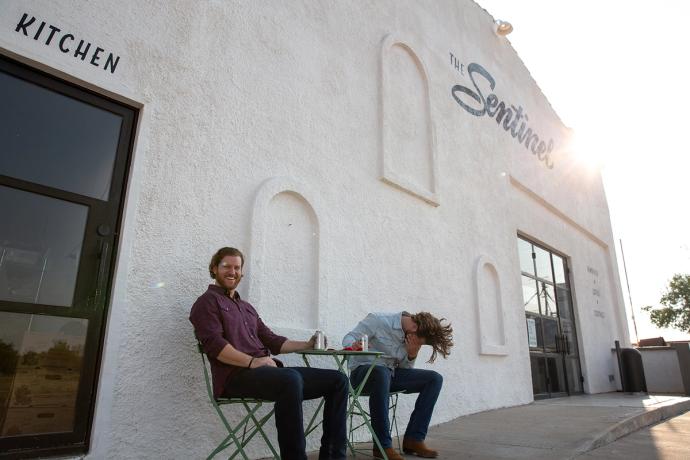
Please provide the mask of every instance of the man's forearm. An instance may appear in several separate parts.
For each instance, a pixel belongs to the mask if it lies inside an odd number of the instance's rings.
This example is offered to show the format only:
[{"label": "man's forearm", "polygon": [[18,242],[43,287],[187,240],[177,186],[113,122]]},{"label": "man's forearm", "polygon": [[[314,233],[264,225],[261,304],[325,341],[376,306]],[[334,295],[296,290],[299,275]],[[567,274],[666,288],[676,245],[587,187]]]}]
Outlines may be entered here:
[{"label": "man's forearm", "polygon": [[224,363],[240,367],[248,367],[252,359],[252,356],[237,350],[228,343],[221,351],[217,357],[218,360]]},{"label": "man's forearm", "polygon": [[289,353],[293,352],[313,348],[308,341],[301,341],[287,340],[282,344],[280,351],[281,354],[285,353]]}]

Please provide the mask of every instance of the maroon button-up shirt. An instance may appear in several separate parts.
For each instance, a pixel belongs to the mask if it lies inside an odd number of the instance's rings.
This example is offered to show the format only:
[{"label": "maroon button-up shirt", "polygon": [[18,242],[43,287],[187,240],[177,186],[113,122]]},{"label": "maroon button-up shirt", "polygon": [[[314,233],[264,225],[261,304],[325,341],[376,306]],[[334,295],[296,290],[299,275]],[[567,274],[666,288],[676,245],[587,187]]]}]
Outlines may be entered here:
[{"label": "maroon button-up shirt", "polygon": [[272,354],[277,355],[287,338],[274,333],[265,325],[252,305],[242,300],[236,291],[234,299],[229,298],[222,287],[215,285],[209,285],[208,290],[198,298],[192,307],[189,318],[195,329],[195,333],[210,361],[214,395],[218,399],[222,394],[227,380],[241,368],[220,362],[216,357],[228,343],[238,350],[254,357],[263,357]]}]

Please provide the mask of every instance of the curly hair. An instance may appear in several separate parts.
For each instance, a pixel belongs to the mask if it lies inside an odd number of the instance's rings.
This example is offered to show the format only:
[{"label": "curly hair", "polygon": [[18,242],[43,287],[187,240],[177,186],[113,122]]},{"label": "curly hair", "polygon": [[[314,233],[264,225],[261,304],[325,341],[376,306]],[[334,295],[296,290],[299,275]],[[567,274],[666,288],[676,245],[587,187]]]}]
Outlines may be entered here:
[{"label": "curly hair", "polygon": [[439,319],[427,312],[420,312],[410,316],[417,326],[417,336],[425,339],[425,343],[433,348],[432,354],[428,362],[433,364],[439,352],[444,359],[450,354],[450,350],[453,345],[453,330],[450,323],[442,324],[442,321],[448,321],[444,318]]},{"label": "curly hair", "polygon": [[243,268],[244,260],[244,256],[241,251],[235,248],[229,247],[223,247],[218,250],[213,256],[209,264],[209,273],[211,278],[215,280],[215,275],[213,269],[217,267],[225,256],[237,256],[241,258],[241,265]]}]

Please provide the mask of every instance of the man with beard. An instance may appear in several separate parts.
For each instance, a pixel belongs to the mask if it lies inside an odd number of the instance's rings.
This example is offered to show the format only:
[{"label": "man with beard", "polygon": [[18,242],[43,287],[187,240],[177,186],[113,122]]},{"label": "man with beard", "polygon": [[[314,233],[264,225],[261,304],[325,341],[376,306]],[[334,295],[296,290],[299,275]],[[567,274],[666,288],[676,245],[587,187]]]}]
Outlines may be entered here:
[{"label": "man with beard", "polygon": [[244,255],[235,248],[223,247],[214,254],[209,265],[209,273],[215,284],[209,285],[208,290],[198,298],[191,309],[190,320],[194,326],[195,333],[211,363],[214,396],[256,398],[275,401],[275,417],[281,458],[287,460],[306,459],[302,406],[303,400],[324,397],[323,431],[319,459],[344,459],[346,455],[346,409],[348,390],[347,378],[339,371],[304,367],[283,367],[282,363],[270,355],[285,353],[314,348],[315,335],[308,341],[290,340],[271,331],[264,323],[252,305],[240,298],[236,289],[242,277]]}]

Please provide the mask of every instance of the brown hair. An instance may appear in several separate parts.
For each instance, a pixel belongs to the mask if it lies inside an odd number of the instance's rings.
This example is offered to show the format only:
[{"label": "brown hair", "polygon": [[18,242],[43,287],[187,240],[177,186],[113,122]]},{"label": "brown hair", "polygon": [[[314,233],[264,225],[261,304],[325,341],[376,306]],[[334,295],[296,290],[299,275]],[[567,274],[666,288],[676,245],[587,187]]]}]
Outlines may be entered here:
[{"label": "brown hair", "polygon": [[244,256],[241,251],[235,248],[229,247],[223,247],[218,250],[212,257],[211,261],[209,265],[209,271],[211,279],[215,279],[215,275],[213,269],[217,267],[225,256],[239,256],[241,259],[241,265],[243,268],[244,262]]},{"label": "brown hair", "polygon": [[433,348],[432,354],[428,362],[433,364],[439,352],[445,360],[450,353],[450,350],[453,345],[453,330],[450,323],[442,324],[447,319],[443,318],[439,319],[427,312],[420,312],[410,316],[418,327],[416,332],[417,336],[425,339],[425,343]]}]

